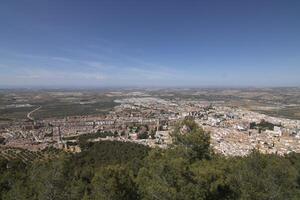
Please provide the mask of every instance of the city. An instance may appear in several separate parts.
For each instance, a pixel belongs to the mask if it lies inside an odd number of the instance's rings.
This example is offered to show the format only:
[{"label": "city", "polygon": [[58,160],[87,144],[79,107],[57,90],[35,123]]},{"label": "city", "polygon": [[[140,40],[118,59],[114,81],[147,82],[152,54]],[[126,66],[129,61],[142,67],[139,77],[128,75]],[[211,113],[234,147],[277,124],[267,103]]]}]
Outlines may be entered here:
[{"label": "city", "polygon": [[1,0],[0,15],[0,200],[300,200],[300,0],[262,0],[212,0],[18,0]]},{"label": "city", "polygon": [[[7,123],[2,122],[0,132],[2,147],[9,147],[24,148],[30,150],[36,151],[51,147],[71,152],[80,152],[79,137],[82,135],[90,136],[89,141],[110,140],[134,142],[152,147],[156,147],[165,148],[172,143],[171,135],[175,124],[186,118],[194,119],[204,130],[210,133],[211,137],[211,145],[215,152],[223,154],[227,156],[243,156],[248,154],[255,149],[263,153],[284,155],[293,152],[300,153],[300,120],[290,119],[279,117],[273,117],[236,106],[229,106],[223,101],[189,100],[185,100],[178,98],[171,100],[152,96],[142,91],[131,91],[120,94],[113,92],[104,93],[107,96],[117,96],[113,101],[116,105],[106,114],[83,115],[67,116],[60,118],[48,118],[37,120],[33,117],[35,113],[38,113],[42,106],[33,106],[29,108],[33,109],[26,115],[26,119]],[[31,104],[15,104],[14,107],[23,107]],[[85,104],[90,103],[85,100]]]}]

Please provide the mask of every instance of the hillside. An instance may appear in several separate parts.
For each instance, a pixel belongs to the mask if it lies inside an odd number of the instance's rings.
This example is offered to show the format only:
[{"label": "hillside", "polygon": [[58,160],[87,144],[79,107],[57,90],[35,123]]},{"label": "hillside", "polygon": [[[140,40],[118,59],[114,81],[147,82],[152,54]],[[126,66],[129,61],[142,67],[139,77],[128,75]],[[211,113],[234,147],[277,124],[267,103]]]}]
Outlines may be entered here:
[{"label": "hillside", "polygon": [[37,153],[18,150],[7,150],[1,153],[0,162],[0,199],[54,199],[59,200],[72,199],[109,199],[114,200],[126,199],[130,200],[139,199],[206,199],[210,200],[217,199],[257,199],[261,200],[274,199],[300,199],[300,154],[289,154],[288,156],[264,155],[255,151],[246,157],[232,157],[228,158],[212,153],[209,143],[209,134],[205,133],[199,126],[192,121],[186,120],[177,126],[172,136],[175,144],[166,149],[150,149],[140,144],[111,141],[104,141],[88,145],[86,149],[80,153],[74,154],[56,152],[54,157],[47,157],[54,150],[49,150]]}]

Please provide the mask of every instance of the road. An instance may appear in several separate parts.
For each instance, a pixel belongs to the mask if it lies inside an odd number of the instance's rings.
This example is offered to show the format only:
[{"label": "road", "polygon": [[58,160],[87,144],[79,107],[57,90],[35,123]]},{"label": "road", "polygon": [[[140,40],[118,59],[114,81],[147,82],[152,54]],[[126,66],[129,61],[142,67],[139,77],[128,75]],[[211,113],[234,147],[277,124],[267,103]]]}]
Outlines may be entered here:
[{"label": "road", "polygon": [[34,121],[34,119],[35,118],[31,117],[31,114],[35,112],[41,108],[43,106],[39,106],[39,107],[31,111],[27,114],[27,118],[30,120]]}]

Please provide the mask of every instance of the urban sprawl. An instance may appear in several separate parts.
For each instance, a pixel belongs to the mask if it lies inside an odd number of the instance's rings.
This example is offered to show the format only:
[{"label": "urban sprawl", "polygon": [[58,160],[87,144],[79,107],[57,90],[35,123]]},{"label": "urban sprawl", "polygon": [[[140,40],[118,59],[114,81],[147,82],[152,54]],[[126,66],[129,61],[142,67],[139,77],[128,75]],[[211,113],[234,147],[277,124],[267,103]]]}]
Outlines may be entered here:
[{"label": "urban sprawl", "polygon": [[80,152],[81,150],[78,144],[79,137],[83,135],[93,135],[88,142],[94,142],[102,140],[113,140],[134,142],[146,145],[152,147],[158,147],[165,148],[172,143],[171,134],[176,123],[186,118],[192,118],[206,131],[210,133],[211,139],[211,145],[214,151],[229,156],[243,156],[249,154],[254,148],[263,153],[272,153],[282,155],[292,152],[296,152],[300,153],[300,121],[282,118],[272,117],[247,110],[243,108],[225,106],[223,101],[204,101],[178,100],[167,100],[155,97],[142,97],[138,97],[122,98],[114,101],[119,104],[113,108],[107,115],[100,115],[71,116],[63,118],[51,118],[39,120],[35,120],[32,115],[39,110],[41,106],[34,108],[27,115],[27,119],[6,123],[0,125],[0,142],[2,147],[10,147],[23,148],[34,151],[40,150],[49,147],[57,148],[72,152]]}]

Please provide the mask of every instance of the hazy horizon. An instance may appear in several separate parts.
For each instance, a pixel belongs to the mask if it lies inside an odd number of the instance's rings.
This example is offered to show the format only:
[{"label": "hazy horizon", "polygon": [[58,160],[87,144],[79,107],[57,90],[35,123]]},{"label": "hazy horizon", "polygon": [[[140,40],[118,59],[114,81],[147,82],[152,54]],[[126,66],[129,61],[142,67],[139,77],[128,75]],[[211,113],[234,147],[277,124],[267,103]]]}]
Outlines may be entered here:
[{"label": "hazy horizon", "polygon": [[11,0],[2,2],[0,9],[0,88],[76,88],[161,87],[165,88],[173,87],[300,87],[300,82],[300,1],[292,1],[159,1],[68,1],[48,0],[36,1],[32,0],[24,1]]}]

